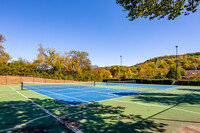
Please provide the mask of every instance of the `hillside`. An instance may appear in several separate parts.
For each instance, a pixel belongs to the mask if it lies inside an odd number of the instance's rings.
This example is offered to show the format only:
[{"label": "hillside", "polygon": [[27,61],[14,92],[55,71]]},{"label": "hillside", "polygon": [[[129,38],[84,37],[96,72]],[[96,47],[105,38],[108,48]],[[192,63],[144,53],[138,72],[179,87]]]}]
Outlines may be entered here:
[{"label": "hillside", "polygon": [[[195,70],[200,69],[200,52],[195,52],[197,53],[189,53],[181,55],[178,55],[177,57],[177,61],[178,65],[183,67],[186,70]],[[157,65],[159,65],[158,63],[163,63],[168,66],[175,63],[176,61],[176,56],[174,55],[170,55],[172,56],[163,56],[152,58],[148,60],[145,61],[145,62],[134,65],[132,66],[136,67],[146,65],[149,63],[157,63]]]},{"label": "hillside", "polygon": [[[170,55],[172,56],[164,56],[152,58],[142,63],[139,63],[135,65],[128,67],[124,66],[122,67],[118,66],[104,67],[106,69],[110,71],[111,73],[113,78],[120,78],[118,77],[127,78],[144,78],[159,79],[163,78],[167,79],[171,79],[175,78],[176,70],[176,56],[174,55]],[[200,70],[200,52],[195,52],[197,53],[189,53],[177,56],[178,74],[178,78],[180,79],[184,78],[185,79],[200,79],[200,73],[198,72],[194,73],[186,71],[189,70]]]}]

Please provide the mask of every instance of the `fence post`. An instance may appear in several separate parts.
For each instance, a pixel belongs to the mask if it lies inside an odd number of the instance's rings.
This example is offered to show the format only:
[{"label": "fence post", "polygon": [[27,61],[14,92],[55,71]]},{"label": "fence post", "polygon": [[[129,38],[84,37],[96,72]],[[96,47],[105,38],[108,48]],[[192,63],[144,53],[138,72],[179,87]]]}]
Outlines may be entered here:
[{"label": "fence post", "polygon": [[21,82],[21,90],[23,90],[23,82]]},{"label": "fence post", "polygon": [[6,86],[8,84],[7,81],[7,75],[5,76],[6,78]]},{"label": "fence post", "polygon": [[20,83],[22,83],[22,78],[20,73]]}]

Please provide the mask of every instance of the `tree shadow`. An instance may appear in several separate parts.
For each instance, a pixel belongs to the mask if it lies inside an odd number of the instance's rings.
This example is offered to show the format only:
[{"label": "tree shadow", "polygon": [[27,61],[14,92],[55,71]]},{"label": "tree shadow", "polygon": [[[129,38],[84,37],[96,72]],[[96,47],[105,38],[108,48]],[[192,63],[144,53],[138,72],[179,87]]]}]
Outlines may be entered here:
[{"label": "tree shadow", "polygon": [[[46,116],[47,114],[42,110],[35,105],[30,102],[30,101],[19,100],[17,101],[1,101],[0,112],[0,130],[11,128],[29,121],[42,116]],[[46,117],[46,118],[38,120],[34,122],[20,128],[11,131],[14,132],[21,132],[19,133],[28,132],[35,132],[33,131],[44,132],[53,130],[60,131],[64,131],[66,130],[62,127],[60,125],[53,117]],[[52,108],[53,106],[57,107],[65,105],[64,104],[55,100],[51,99],[42,99],[32,98],[36,103],[40,103],[41,106],[46,107]],[[59,102],[59,106],[58,104]]]},{"label": "tree shadow", "polygon": [[190,94],[191,93],[185,94],[180,94],[164,93],[145,93],[143,94],[138,95],[134,96],[133,95],[132,101],[137,102],[135,101],[139,102],[138,101],[146,103],[160,103],[168,105],[173,105],[181,103],[196,104],[200,104],[200,94],[194,94],[196,93]]},{"label": "tree shadow", "polygon": [[157,120],[170,121],[180,122],[193,123],[200,123],[200,121],[196,121],[182,120],[171,119],[157,118],[149,118],[152,119]]},{"label": "tree shadow", "polygon": [[157,123],[154,121],[145,119],[140,115],[128,114],[130,115],[125,114],[125,107],[117,106],[116,107],[108,105],[105,105],[97,103],[92,103],[94,104],[89,104],[80,106],[79,108],[84,106],[88,108],[91,107],[95,108],[91,110],[83,113],[77,114],[73,116],[68,116],[67,119],[72,119],[70,120],[78,121],[82,120],[83,121],[78,128],[79,128],[84,131],[82,132],[93,133],[119,133],[123,132],[130,133],[141,133],[160,132],[164,132],[165,130],[165,126],[167,126],[167,124],[161,123]]},{"label": "tree shadow", "polygon": [[200,123],[199,121],[190,121],[178,120],[170,119],[154,118],[154,117],[167,111],[181,104],[186,105],[190,104],[191,105],[200,104],[200,94],[197,94],[193,92],[196,90],[186,89],[188,92],[188,90],[191,91],[190,93],[186,94],[181,94],[163,93],[150,93],[138,95],[133,97],[132,100],[133,101],[139,101],[145,103],[156,103],[160,104],[170,105],[169,107],[162,110],[161,111],[154,114],[146,118],[145,120],[151,120],[149,119],[168,121],[184,122],[195,123]]},{"label": "tree shadow", "polygon": [[[124,96],[137,95],[144,93],[144,92],[138,92],[140,91],[136,92],[119,92],[111,93],[119,96]],[[146,93],[147,92],[145,92],[145,93]]]},{"label": "tree shadow", "polygon": [[196,92],[200,92],[200,89],[189,89],[185,88],[187,89],[177,89],[180,90],[187,91]]},{"label": "tree shadow", "polygon": [[[157,123],[152,120],[148,120],[141,117],[143,116],[130,114],[129,115],[125,114],[125,107],[105,105],[99,103],[85,104],[78,106],[69,106],[61,102],[51,99],[46,99],[30,98],[35,102],[44,107],[48,108],[52,113],[57,114],[56,112],[62,112],[59,114],[67,114],[79,112],[83,110],[83,109],[92,108],[91,110],[67,117],[67,119],[70,119],[74,121],[78,121],[82,120],[78,128],[79,128],[85,132],[97,133],[100,132],[106,132],[110,133],[113,132],[118,133],[116,132],[137,133],[149,133],[154,131],[157,132],[164,132],[166,124],[162,123]],[[7,106],[0,108],[0,129],[4,129],[11,128],[36,118],[47,115],[45,112],[29,102],[21,101],[4,101],[0,103]],[[50,116],[46,118],[38,120],[19,129],[13,130],[13,132],[25,132],[30,131],[47,132],[51,131],[56,132],[67,132],[63,127],[56,122],[54,118]],[[58,109],[54,111],[50,109],[57,108],[61,107],[63,106],[67,108]],[[21,102],[26,103],[23,105],[16,105]]]}]

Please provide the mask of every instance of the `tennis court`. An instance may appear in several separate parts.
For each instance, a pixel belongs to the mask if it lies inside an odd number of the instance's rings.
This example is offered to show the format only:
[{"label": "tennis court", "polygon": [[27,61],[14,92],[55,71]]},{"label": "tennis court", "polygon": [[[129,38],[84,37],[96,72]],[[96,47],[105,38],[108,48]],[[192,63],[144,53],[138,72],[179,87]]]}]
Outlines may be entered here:
[{"label": "tennis court", "polygon": [[36,84],[24,84],[24,90],[21,90],[20,85],[0,85],[0,132],[32,132],[30,131],[39,132],[68,132],[65,127],[60,125],[60,118],[79,130],[86,133],[92,133],[96,132],[103,133],[123,132],[130,133],[156,132],[163,133],[182,133],[180,130],[198,131],[200,124],[200,91],[199,87],[187,86],[179,86],[166,89],[134,87],[126,86],[106,85],[106,83],[96,83],[95,87],[93,83],[83,83],[61,84],[52,83],[46,84]]},{"label": "tennis court", "polygon": [[48,84],[44,84],[42,85],[25,85],[24,88],[28,89],[41,94],[55,99],[66,103],[70,105],[77,105],[81,104],[94,102],[106,100],[123,97],[124,96],[136,95],[144,93],[148,93],[146,91],[128,90],[121,89],[117,89],[98,87],[87,86],[72,84],[56,84],[58,85],[51,84],[53,85]]},{"label": "tennis court", "polygon": [[147,88],[164,89],[176,88],[178,86],[168,85],[157,85],[143,84],[137,84],[123,83],[95,83],[98,85],[102,85],[106,86],[104,85],[111,86],[117,86],[132,87]]}]

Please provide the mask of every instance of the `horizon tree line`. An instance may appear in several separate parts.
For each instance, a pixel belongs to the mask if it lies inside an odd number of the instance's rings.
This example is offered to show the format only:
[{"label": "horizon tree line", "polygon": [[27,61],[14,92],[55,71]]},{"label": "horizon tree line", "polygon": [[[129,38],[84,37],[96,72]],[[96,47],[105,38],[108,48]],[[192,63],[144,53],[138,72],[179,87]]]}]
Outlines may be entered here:
[{"label": "horizon tree line", "polygon": [[[103,67],[93,66],[89,58],[89,54],[84,51],[78,51],[72,50],[68,52],[66,51],[62,52],[58,52],[53,48],[44,48],[42,44],[39,44],[38,53],[36,58],[31,62],[26,60],[22,58],[18,58],[18,60],[11,60],[11,56],[5,52],[5,48],[3,46],[3,42],[6,41],[2,34],[0,36],[0,75],[17,75],[28,76],[41,77],[55,79],[75,80],[82,81],[94,81],[92,80],[101,81],[104,79],[136,79],[134,78],[141,79],[139,78],[148,79],[174,79],[176,71],[175,62],[175,56],[166,56],[154,58],[148,60],[142,63],[137,64],[132,66],[121,66],[117,65],[109,67]],[[200,73],[187,73],[186,70],[195,70],[200,69],[200,52],[188,54],[178,56],[178,72],[177,74],[178,80],[181,80],[182,78],[190,80],[200,80]]]}]

